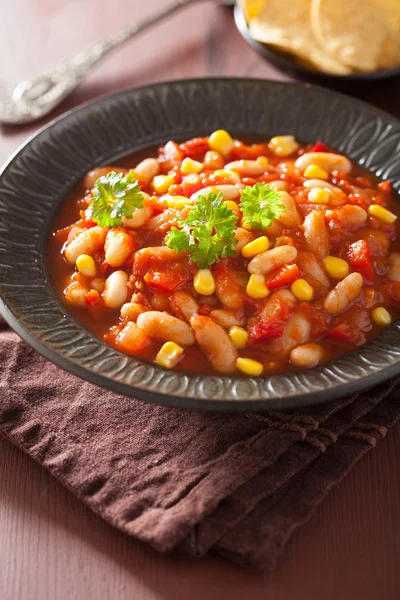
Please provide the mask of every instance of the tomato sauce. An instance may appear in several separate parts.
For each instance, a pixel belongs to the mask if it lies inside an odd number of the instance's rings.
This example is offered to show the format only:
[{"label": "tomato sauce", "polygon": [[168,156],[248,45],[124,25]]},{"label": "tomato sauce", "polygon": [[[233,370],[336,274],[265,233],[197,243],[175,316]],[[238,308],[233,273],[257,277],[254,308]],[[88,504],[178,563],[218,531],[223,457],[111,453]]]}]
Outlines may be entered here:
[{"label": "tomato sauce", "polygon": [[[375,308],[385,308],[393,321],[399,313],[400,285],[395,271],[396,255],[400,250],[397,222],[388,223],[370,213],[370,205],[386,207],[395,216],[400,216],[400,205],[388,182],[380,182],[374,175],[354,164],[348,173],[333,169],[327,180],[333,191],[327,204],[310,202],[305,172],[295,166],[296,161],[311,152],[332,153],[321,141],[314,145],[299,145],[286,156],[277,155],[272,144],[234,140],[231,150],[225,155],[210,147],[209,137],[203,137],[181,143],[170,142],[160,149],[154,148],[125,158],[110,167],[97,169],[80,182],[63,204],[53,222],[47,250],[47,267],[54,288],[68,311],[91,333],[122,351],[152,363],[165,341],[144,334],[137,346],[119,342],[121,332],[133,318],[121,317],[121,307],[113,308],[105,304],[104,283],[111,274],[121,270],[128,275],[125,305],[130,303],[132,295],[143,310],[168,313],[185,322],[172,300],[177,291],[186,292],[197,305],[197,314],[215,321],[227,334],[232,327],[221,323],[215,311],[227,311],[249,335],[245,348],[235,348],[236,356],[252,359],[261,364],[265,375],[301,368],[290,359],[294,345],[289,333],[294,313],[300,315],[307,331],[299,336],[299,346],[309,343],[317,344],[321,363],[349,352],[373,339],[383,328],[382,322],[372,316]],[[177,226],[176,214],[186,216],[190,207],[170,208],[172,199],[189,198],[206,187],[229,186],[237,188],[278,181],[295,203],[299,222],[289,227],[278,220],[267,231],[250,230],[251,241],[265,235],[269,240],[269,249],[291,246],[297,249],[297,258],[292,263],[280,265],[263,275],[268,295],[261,299],[247,294],[249,261],[240,254],[217,261],[209,267],[217,288],[216,293],[204,296],[195,291],[193,283],[198,267],[187,255],[171,262],[140,254],[144,249],[164,246],[166,233]],[[86,212],[91,200],[94,181],[112,170],[125,173],[132,169],[141,189],[146,195],[144,202],[150,216],[141,227],[120,227],[132,240],[132,251],[121,266],[114,267],[106,262],[104,245],[88,254],[95,260],[96,277],[89,278],[78,271],[77,267],[65,258],[65,249],[73,242],[75,225],[77,236],[97,225]],[[331,315],[324,308],[327,296],[343,278],[333,278],[325,268],[326,251],[320,249],[328,243],[328,255],[345,260],[350,274],[359,273],[362,277],[362,288],[343,310]],[[197,338],[196,343],[185,348],[174,368],[183,371],[208,374],[221,373]],[[156,176],[168,176],[168,188],[156,192],[154,176],[149,179],[135,168],[146,158],[155,158],[158,164]],[[307,237],[308,216],[314,217],[316,212],[323,215],[325,238],[317,247]],[[266,165],[264,173],[241,173],[225,166],[242,160]],[[293,283],[301,278],[312,288],[312,298],[308,300],[290,296]],[[182,163],[186,157],[201,164],[201,172],[185,174]],[[71,285],[85,296],[66,292]],[[245,235],[247,230],[241,227],[242,215],[238,212],[238,226]],[[239,369],[230,369],[229,374],[244,375]],[[287,295],[278,296],[282,289]]]}]

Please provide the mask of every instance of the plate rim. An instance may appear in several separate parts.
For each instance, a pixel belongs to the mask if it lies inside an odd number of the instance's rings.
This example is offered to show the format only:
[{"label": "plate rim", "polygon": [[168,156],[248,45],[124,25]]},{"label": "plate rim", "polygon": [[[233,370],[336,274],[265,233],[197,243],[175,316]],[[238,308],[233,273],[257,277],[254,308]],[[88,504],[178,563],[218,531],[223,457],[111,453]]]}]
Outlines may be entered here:
[{"label": "plate rim", "polygon": [[[286,408],[293,409],[322,403],[327,400],[321,398],[321,390],[304,392],[293,396],[259,399],[236,399],[232,398],[213,400],[206,398],[191,398],[187,396],[176,396],[172,394],[139,388],[96,372],[49,347],[46,343],[42,341],[12,313],[1,294],[0,301],[0,313],[6,321],[19,336],[31,345],[34,349],[61,368],[95,384],[109,389],[118,394],[124,394],[155,403],[166,404],[182,408],[192,408],[206,410],[270,410]],[[285,82],[255,78],[231,77],[209,77],[205,78],[176,79],[138,86],[106,94],[71,109],[42,126],[18,147],[0,169],[0,179],[16,157],[39,136],[62,121],[67,120],[77,112],[82,112],[94,105],[98,105],[110,99],[118,99],[141,90],[152,89],[160,86],[200,84],[216,81],[239,84],[259,84],[290,88],[313,89],[320,94],[338,96],[351,103],[363,107],[400,125],[400,121],[392,115],[363,101],[335,91],[333,92],[319,86],[298,82]],[[357,381],[342,383],[329,390],[329,400],[364,390],[389,379],[400,372],[400,361]],[[47,282],[56,298],[58,298],[51,284]],[[116,354],[126,357],[127,356],[113,349]],[[127,394],[127,388],[134,392]],[[226,378],[219,376],[225,379],[242,379],[240,378]],[[203,379],[211,377],[201,375]]]}]

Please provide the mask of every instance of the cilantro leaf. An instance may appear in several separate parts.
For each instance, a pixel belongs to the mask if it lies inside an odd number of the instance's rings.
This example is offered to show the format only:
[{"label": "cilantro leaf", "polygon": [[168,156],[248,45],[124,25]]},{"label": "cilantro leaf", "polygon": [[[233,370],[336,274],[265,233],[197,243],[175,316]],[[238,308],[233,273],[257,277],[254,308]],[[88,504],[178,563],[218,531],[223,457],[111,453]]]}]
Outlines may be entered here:
[{"label": "cilantro leaf", "polygon": [[99,225],[105,227],[116,227],[122,225],[122,217],[131,218],[136,210],[143,207],[143,196],[137,181],[131,172],[126,175],[112,171],[106,175],[97,179],[92,190],[93,197],[89,209],[90,218]]},{"label": "cilantro leaf", "polygon": [[282,213],[286,211],[286,207],[282,203],[279,195],[276,190],[271,189],[269,185],[260,182],[252,186],[248,186],[241,191],[241,198],[240,205],[243,215],[243,223],[245,227],[249,227],[263,231],[267,227],[271,225],[273,219],[279,220]]},{"label": "cilantro leaf", "polygon": [[181,216],[177,218],[180,229],[173,227],[166,237],[166,245],[177,251],[188,251],[192,261],[197,263],[200,268],[206,268],[218,260],[235,254],[234,246],[238,243],[234,236],[238,218],[227,206],[223,199],[223,194],[210,193],[206,196],[200,196],[189,212],[185,221]]}]

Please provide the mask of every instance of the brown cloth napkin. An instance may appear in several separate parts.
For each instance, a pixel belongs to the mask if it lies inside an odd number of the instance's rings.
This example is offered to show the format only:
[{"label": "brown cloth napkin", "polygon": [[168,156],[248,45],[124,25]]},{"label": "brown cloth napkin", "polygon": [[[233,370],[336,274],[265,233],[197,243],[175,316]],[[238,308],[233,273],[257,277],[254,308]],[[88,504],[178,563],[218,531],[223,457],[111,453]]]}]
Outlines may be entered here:
[{"label": "brown cloth napkin", "polygon": [[203,413],[151,405],[106,391],[64,372],[37,354],[1,321],[0,326],[0,432],[38,461],[96,513],[123,532],[137,537],[163,553],[177,548],[199,558],[212,549],[238,564],[272,568],[292,531],[307,521],[331,487],[342,479],[360,457],[375,445],[400,416],[397,381],[392,381],[368,392],[297,414],[252,414]]}]

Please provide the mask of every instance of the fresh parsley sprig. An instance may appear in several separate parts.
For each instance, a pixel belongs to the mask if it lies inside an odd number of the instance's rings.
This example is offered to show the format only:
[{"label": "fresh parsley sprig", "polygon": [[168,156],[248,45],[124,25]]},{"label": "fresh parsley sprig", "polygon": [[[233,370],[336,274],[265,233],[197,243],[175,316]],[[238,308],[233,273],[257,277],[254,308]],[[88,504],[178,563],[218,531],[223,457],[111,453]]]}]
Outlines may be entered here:
[{"label": "fresh parsley sprig", "polygon": [[244,226],[263,231],[272,224],[272,219],[279,220],[282,213],[287,209],[282,203],[279,195],[277,191],[270,188],[268,184],[259,182],[253,186],[248,186],[241,191],[240,207],[243,215],[243,222]]},{"label": "fresh parsley sprig", "polygon": [[187,251],[192,261],[197,263],[200,268],[206,268],[220,259],[234,255],[237,241],[234,236],[238,218],[227,206],[223,199],[223,194],[210,193],[206,196],[200,196],[189,212],[185,220],[178,215],[177,219],[180,229],[173,226],[166,236],[166,245],[177,251]]},{"label": "fresh parsley sprig", "polygon": [[131,172],[126,175],[112,171],[106,175],[97,179],[92,190],[93,197],[89,209],[90,218],[99,225],[105,227],[117,227],[122,225],[122,217],[131,218],[136,210],[143,207],[143,196],[137,181]]}]

